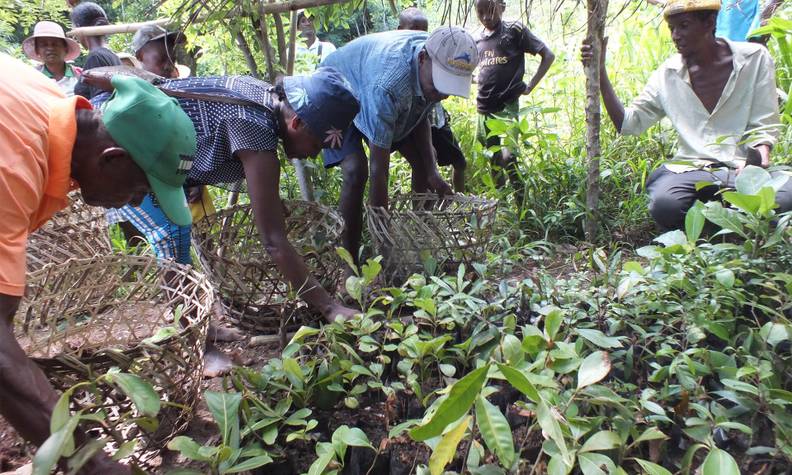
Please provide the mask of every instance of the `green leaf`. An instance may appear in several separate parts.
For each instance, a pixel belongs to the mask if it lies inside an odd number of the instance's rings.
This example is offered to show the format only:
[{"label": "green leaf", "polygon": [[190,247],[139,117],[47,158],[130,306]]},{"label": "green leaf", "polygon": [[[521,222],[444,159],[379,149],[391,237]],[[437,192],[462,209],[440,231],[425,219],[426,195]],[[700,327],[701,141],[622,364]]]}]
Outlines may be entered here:
[{"label": "green leaf", "polygon": [[553,411],[544,401],[540,401],[537,405],[537,419],[542,429],[555,443],[559,449],[564,460],[568,459],[568,449],[559,423],[553,413]]},{"label": "green leaf", "polygon": [[304,379],[305,377],[303,373],[299,363],[295,359],[291,358],[283,358],[282,362],[284,370],[289,381],[297,390],[302,390],[304,386]]},{"label": "green leaf", "polygon": [[615,472],[616,467],[612,460],[608,457],[604,455],[595,453],[580,453],[578,456],[579,467],[584,475],[607,475]]},{"label": "green leaf", "polygon": [[38,449],[33,459],[32,475],[48,475],[54,471],[58,462],[65,452],[68,447],[73,447],[73,434],[79,422],[79,415],[73,415],[58,431],[51,434]]},{"label": "green leaf", "polygon": [[365,433],[360,428],[351,428],[345,425],[342,425],[335,430],[331,437],[331,441],[339,460],[344,460],[347,446],[366,447],[375,450]]},{"label": "green leaf", "polygon": [[[177,436],[167,444],[167,448],[171,450],[180,452],[182,456],[191,460],[203,462],[208,462],[212,460],[212,457],[200,449],[204,448],[191,438],[186,436]],[[207,448],[216,450],[216,448],[212,447],[211,448],[207,447]]]},{"label": "green leaf", "polygon": [[511,385],[531,400],[532,402],[537,403],[541,400],[540,394],[531,382],[526,377],[523,373],[518,370],[508,366],[500,364],[497,364],[500,371]]},{"label": "green leaf", "polygon": [[749,195],[733,192],[724,192],[723,197],[727,202],[748,213],[753,214],[759,210],[762,204],[762,198],[756,195]]},{"label": "green leaf", "polygon": [[316,452],[318,457],[309,468],[308,475],[320,475],[324,474],[326,469],[330,462],[336,458],[336,453],[331,443],[323,442],[318,442],[316,445]]},{"label": "green leaf", "polygon": [[128,457],[134,453],[138,441],[133,439],[126,442],[121,445],[116,452],[112,457],[113,461],[118,461]]},{"label": "green leaf", "polygon": [[223,473],[228,474],[233,473],[237,473],[245,471],[249,471],[273,462],[273,459],[268,455],[262,455],[250,458],[224,471]]},{"label": "green leaf", "polygon": [[702,475],[740,475],[739,467],[736,462],[729,453],[720,449],[713,448],[707,456],[702,465]]},{"label": "green leaf", "polygon": [[674,230],[665,233],[655,238],[654,241],[664,245],[666,247],[671,247],[677,245],[684,245],[688,243],[687,236],[682,231],[678,230]]},{"label": "green leaf", "polygon": [[355,276],[349,276],[346,281],[346,289],[350,296],[357,301],[360,302],[362,298],[363,286],[363,278]]},{"label": "green leaf", "polygon": [[579,451],[580,453],[596,451],[609,450],[616,448],[622,445],[622,442],[619,436],[615,432],[602,430],[589,437]]},{"label": "green leaf", "polygon": [[733,271],[729,269],[719,269],[715,274],[717,281],[726,288],[730,289],[734,286],[735,280],[735,276]]},{"label": "green leaf", "polygon": [[648,427],[639,437],[635,439],[634,443],[638,443],[653,440],[657,440],[666,439],[669,437],[656,427]]},{"label": "green leaf", "polygon": [[599,351],[591,354],[584,359],[578,371],[578,379],[577,388],[580,389],[598,382],[607,376],[611,369],[611,363],[608,353],[604,351]]},{"label": "green leaf", "polygon": [[703,213],[708,220],[726,230],[734,232],[742,237],[747,239],[747,236],[744,230],[744,227],[740,219],[739,212],[732,209],[724,208],[719,202],[715,201],[706,203]]},{"label": "green leaf", "polygon": [[511,429],[505,417],[501,412],[498,407],[492,404],[483,397],[479,396],[476,400],[475,405],[475,411],[478,428],[487,447],[496,454],[502,466],[509,468],[512,466],[515,460],[515,451]]},{"label": "green leaf", "polygon": [[697,242],[702,232],[706,220],[702,212],[704,208],[703,204],[698,199],[688,211],[685,218],[685,231],[688,242],[694,244]]},{"label": "green leaf", "polygon": [[657,464],[641,459],[635,458],[634,460],[638,463],[647,474],[648,475],[672,475],[672,473],[663,467]]},{"label": "green leaf", "polygon": [[576,329],[576,332],[582,337],[599,347],[607,349],[616,348],[621,348],[622,345],[618,338],[608,336],[596,329]]},{"label": "green leaf", "polygon": [[553,308],[545,317],[545,333],[549,341],[554,341],[557,334],[559,330],[564,317],[564,314],[562,310],[557,308]]},{"label": "green leaf", "polygon": [[317,328],[306,326],[301,326],[291,339],[289,344],[302,342],[303,339],[309,336],[312,336],[319,333],[321,331]]},{"label": "green leaf", "polygon": [[133,374],[117,372],[107,372],[106,377],[112,383],[117,384],[124,393],[130,398],[140,414],[147,417],[156,417],[159,412],[161,406],[161,402],[159,396],[151,385],[138,376]]},{"label": "green leaf", "polygon": [[382,266],[379,261],[382,257],[379,257],[375,259],[369,259],[367,263],[362,266],[362,275],[366,284],[371,284],[376,278],[382,270]]},{"label": "green leaf", "polygon": [[69,470],[67,475],[73,475],[80,473],[80,469],[95,456],[98,452],[102,450],[106,444],[106,440],[102,439],[89,439],[75,454],[69,457],[67,465]]},{"label": "green leaf", "polygon": [[410,431],[411,437],[417,441],[423,441],[440,435],[449,424],[456,421],[469,411],[484,384],[490,366],[486,365],[471,372],[453,385],[446,399],[442,402],[429,422]]},{"label": "green leaf", "polygon": [[429,461],[429,468],[431,475],[441,475],[445,467],[455,456],[459,442],[461,441],[465,434],[472,417],[467,416],[455,427],[446,433],[442,438],[431,454]]},{"label": "green leaf", "polygon": [[352,269],[355,274],[359,273],[355,264],[354,265],[354,260],[352,256],[345,248],[341,247],[337,247],[336,252],[347,265]]},{"label": "green leaf", "polygon": [[238,442],[234,444],[234,438],[238,438],[239,434],[239,425],[238,410],[243,396],[239,393],[230,393],[205,391],[205,401],[217,424],[221,434],[223,443],[233,448],[237,448]]},{"label": "green leaf", "polygon": [[156,333],[152,336],[143,340],[142,343],[154,345],[170,338],[178,334],[179,333],[179,329],[173,326],[167,326],[158,329]]},{"label": "green leaf", "polygon": [[502,348],[504,358],[508,364],[515,365],[522,363],[524,356],[524,352],[520,340],[515,336],[511,334],[506,334],[503,338],[501,346]]},{"label": "green leaf", "polygon": [[753,166],[746,166],[736,178],[735,183],[735,188],[737,192],[746,195],[755,195],[770,181],[771,177],[770,173],[761,167]]}]

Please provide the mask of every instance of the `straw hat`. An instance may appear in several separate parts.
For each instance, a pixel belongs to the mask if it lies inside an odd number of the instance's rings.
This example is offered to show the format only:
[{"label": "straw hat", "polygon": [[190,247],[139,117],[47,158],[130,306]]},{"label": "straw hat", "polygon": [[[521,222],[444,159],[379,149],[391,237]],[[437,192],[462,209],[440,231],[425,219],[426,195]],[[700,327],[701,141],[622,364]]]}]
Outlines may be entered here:
[{"label": "straw hat", "polygon": [[721,7],[721,0],[669,0],[666,5],[663,12],[665,18],[676,14],[697,11],[703,11],[707,10],[714,11],[719,11]]},{"label": "straw hat", "polygon": [[23,41],[22,46],[24,52],[28,58],[38,61],[43,62],[43,60],[36,51],[35,43],[35,39],[45,37],[56,38],[64,40],[67,46],[67,49],[64,61],[71,61],[78,57],[81,51],[80,46],[76,41],[66,37],[63,28],[55,22],[47,21],[40,21],[35,25],[33,35],[27,38]]}]

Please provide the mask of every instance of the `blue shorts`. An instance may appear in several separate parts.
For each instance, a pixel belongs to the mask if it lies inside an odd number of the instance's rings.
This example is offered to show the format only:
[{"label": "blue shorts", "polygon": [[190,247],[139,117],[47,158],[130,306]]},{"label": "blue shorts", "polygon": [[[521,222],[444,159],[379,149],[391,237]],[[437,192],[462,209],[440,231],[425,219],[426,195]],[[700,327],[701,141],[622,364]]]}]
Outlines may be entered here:
[{"label": "blue shorts", "polygon": [[322,153],[323,161],[325,168],[330,168],[339,165],[347,156],[354,155],[366,155],[363,146],[363,142],[368,140],[353,123],[349,125],[344,134],[341,148],[337,149],[324,149]]},{"label": "blue shorts", "polygon": [[149,193],[138,208],[128,205],[118,209],[118,213],[122,219],[131,222],[145,237],[148,242],[154,249],[156,257],[160,259],[172,259],[181,264],[192,264],[192,259],[190,251],[191,241],[191,226],[179,226],[170,221],[153,198]]}]

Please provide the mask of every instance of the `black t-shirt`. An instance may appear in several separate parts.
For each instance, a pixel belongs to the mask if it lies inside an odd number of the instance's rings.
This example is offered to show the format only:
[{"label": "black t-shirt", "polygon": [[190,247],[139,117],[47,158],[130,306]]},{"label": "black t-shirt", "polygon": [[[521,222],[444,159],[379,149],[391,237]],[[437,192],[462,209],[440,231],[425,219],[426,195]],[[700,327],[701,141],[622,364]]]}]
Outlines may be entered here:
[{"label": "black t-shirt", "polygon": [[524,53],[537,55],[546,45],[520,22],[508,22],[502,21],[496,30],[489,37],[484,32],[476,42],[479,54],[479,66],[477,108],[480,113],[496,113],[502,111],[505,105],[518,99],[525,90],[527,86],[523,79],[525,68]]},{"label": "black t-shirt", "polygon": [[[116,54],[107,48],[101,47],[90,51],[86,59],[83,70],[87,70],[99,67],[112,66],[118,66],[122,64],[120,60]],[[93,98],[101,93],[106,92],[101,89],[79,82],[74,89],[75,94],[89,99]]]}]

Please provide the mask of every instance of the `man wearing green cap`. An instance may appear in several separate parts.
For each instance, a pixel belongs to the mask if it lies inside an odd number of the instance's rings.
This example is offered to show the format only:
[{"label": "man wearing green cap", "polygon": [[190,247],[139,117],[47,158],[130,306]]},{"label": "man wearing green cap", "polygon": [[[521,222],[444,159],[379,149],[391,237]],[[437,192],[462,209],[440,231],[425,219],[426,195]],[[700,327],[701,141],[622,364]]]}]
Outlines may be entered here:
[{"label": "man wearing green cap", "polygon": [[[721,0],[668,0],[664,14],[678,53],[667,60],[652,75],[643,91],[626,109],[614,92],[605,68],[605,44],[602,49],[600,78],[602,95],[607,112],[619,133],[626,135],[639,135],[666,116],[678,133],[679,145],[673,161],[659,166],[646,181],[650,213],[660,228],[664,230],[683,228],[686,212],[697,201],[718,200],[721,189],[734,187],[736,177],[747,163],[767,168],[770,164],[770,153],[777,140],[779,119],[774,64],[767,50],[756,44],[732,41],[714,36]],[[792,209],[792,180],[788,180],[775,194],[779,213]],[[584,62],[592,60],[591,45],[583,44],[582,57]],[[777,176],[785,172],[777,171],[772,174]]]},{"label": "man wearing green cap", "polygon": [[[190,224],[190,215],[181,188],[195,151],[195,132],[189,119],[175,101],[144,81],[134,78],[114,78],[116,91],[107,103],[103,113],[93,110],[89,102],[80,96],[66,98],[54,83],[33,69],[6,55],[0,54],[0,115],[15,118],[0,128],[0,248],[0,412],[26,440],[38,446],[50,435],[50,415],[58,396],[40,369],[24,354],[13,333],[13,318],[25,288],[26,246],[28,235],[67,205],[67,192],[80,187],[85,202],[92,205],[115,208],[140,201],[152,190],[166,213],[176,222]],[[80,472],[90,474],[129,473],[129,469],[110,460],[100,452]]]}]

